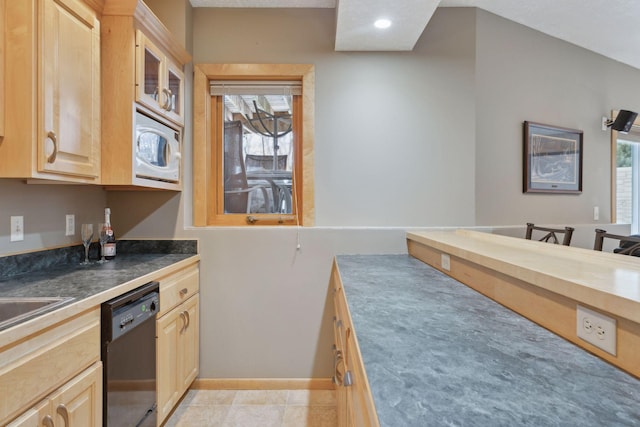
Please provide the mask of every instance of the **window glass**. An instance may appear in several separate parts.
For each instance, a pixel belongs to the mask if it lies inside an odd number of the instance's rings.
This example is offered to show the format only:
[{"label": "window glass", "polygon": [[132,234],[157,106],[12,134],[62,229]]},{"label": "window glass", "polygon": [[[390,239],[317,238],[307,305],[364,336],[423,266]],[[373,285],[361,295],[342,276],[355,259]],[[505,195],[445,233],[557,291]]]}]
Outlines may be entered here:
[{"label": "window glass", "polygon": [[631,230],[633,234],[638,233],[640,214],[639,210],[640,170],[640,134],[636,135],[630,133],[629,135],[618,134],[616,149],[616,222],[622,224],[631,224]]},{"label": "window glass", "polygon": [[293,214],[292,194],[294,162],[294,140],[292,95],[281,94],[243,95],[226,94],[223,99],[224,133],[223,137],[224,151],[223,163],[224,199],[224,213],[244,213]]}]

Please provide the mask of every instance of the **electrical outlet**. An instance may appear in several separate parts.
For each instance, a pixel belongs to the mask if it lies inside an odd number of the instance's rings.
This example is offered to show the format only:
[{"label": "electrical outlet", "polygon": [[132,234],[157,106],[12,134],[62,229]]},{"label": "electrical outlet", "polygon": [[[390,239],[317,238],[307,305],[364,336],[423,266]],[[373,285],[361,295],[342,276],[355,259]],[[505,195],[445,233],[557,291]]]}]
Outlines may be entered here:
[{"label": "electrical outlet", "polygon": [[599,208],[598,206],[594,206],[593,211],[593,218],[595,221],[599,220]]},{"label": "electrical outlet", "polygon": [[444,254],[441,254],[441,268],[447,271],[450,271],[450,255],[446,254],[442,253]]},{"label": "electrical outlet", "polygon": [[73,214],[67,214],[66,216],[66,220],[65,225],[66,223],[66,228],[65,235],[68,236],[74,236],[75,234],[75,215]]},{"label": "electrical outlet", "polygon": [[11,222],[11,229],[10,240],[11,242],[18,241],[24,241],[24,223],[23,216],[11,216],[10,220]]},{"label": "electrical outlet", "polygon": [[616,321],[615,319],[578,305],[576,310],[577,316],[577,333],[578,337],[607,352],[615,356],[616,354]]}]

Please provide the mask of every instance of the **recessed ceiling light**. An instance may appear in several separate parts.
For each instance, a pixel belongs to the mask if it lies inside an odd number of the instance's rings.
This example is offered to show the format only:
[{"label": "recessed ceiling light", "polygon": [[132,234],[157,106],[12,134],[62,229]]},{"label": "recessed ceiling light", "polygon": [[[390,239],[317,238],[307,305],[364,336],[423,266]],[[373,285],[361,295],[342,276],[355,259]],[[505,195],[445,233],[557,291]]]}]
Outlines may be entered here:
[{"label": "recessed ceiling light", "polygon": [[377,20],[373,23],[376,28],[383,29],[389,28],[391,25],[391,21],[388,19],[382,18]]}]

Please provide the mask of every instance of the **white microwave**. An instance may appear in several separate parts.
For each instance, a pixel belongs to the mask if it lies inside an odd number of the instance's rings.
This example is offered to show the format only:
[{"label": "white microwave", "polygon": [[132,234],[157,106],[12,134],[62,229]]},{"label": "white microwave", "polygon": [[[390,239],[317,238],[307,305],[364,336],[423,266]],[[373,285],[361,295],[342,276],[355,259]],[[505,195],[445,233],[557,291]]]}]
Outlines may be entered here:
[{"label": "white microwave", "polygon": [[180,132],[138,111],[135,118],[135,139],[134,143],[135,151],[135,177],[171,182],[179,182],[181,163],[180,141],[181,137]]}]

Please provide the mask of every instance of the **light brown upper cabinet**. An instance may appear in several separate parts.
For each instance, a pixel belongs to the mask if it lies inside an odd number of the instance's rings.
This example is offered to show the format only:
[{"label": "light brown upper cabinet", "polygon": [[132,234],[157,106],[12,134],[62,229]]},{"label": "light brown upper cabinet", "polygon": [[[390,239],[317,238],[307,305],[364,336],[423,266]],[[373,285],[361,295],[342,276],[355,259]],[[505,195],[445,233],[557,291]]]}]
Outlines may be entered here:
[{"label": "light brown upper cabinet", "polygon": [[135,126],[136,114],[140,113],[175,130],[180,134],[183,130],[184,88],[183,67],[191,60],[190,56],[142,0],[106,0],[101,21],[102,59],[102,158],[102,184],[109,190],[146,189],[182,190],[182,180],[171,182],[167,180],[143,178],[136,173],[136,137]]},{"label": "light brown upper cabinet", "polygon": [[[5,55],[4,38],[5,1],[6,0],[0,0],[0,111],[4,111],[5,107],[4,94],[5,79],[4,62]],[[5,117],[4,113],[0,113],[0,140],[4,135],[4,127]]]},{"label": "light brown upper cabinet", "polygon": [[176,64],[141,31],[137,31],[136,36],[137,43],[136,60],[136,101],[146,106],[161,115],[180,125],[184,124],[183,110],[184,78],[182,67]]},{"label": "light brown upper cabinet", "polygon": [[0,9],[4,9],[5,93],[5,132],[0,147],[0,177],[29,178],[88,183],[100,183],[100,23],[96,12],[92,7],[97,1],[69,0],[1,0]]}]

